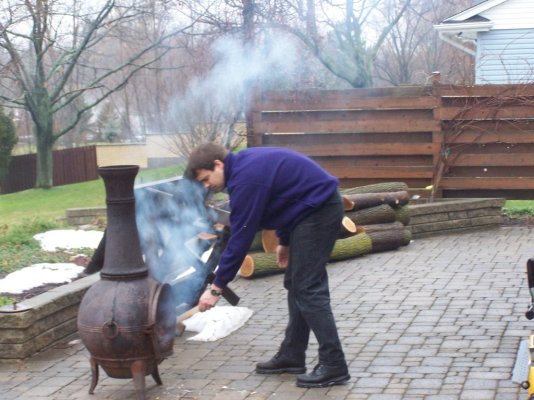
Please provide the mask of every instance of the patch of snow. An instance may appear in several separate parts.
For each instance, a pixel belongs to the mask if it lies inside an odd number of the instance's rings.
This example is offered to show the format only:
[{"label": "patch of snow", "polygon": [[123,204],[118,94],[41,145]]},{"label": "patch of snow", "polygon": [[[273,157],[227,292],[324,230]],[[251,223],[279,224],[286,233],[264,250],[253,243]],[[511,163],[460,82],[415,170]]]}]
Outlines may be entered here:
[{"label": "patch of snow", "polygon": [[4,278],[0,280],[0,293],[7,293],[18,294],[35,287],[50,283],[66,283],[70,282],[82,272],[84,268],[71,263],[42,263],[26,267],[9,274]]},{"label": "patch of snow", "polygon": [[[0,281],[0,292],[4,293],[19,294],[34,287],[50,283],[69,283],[81,273],[85,268],[72,263],[42,263],[29,266],[9,274]],[[59,249],[70,249],[89,248],[96,249],[102,238],[104,232],[98,231],[68,230],[52,230],[34,235],[34,238],[40,242],[41,248],[45,251],[53,252]]]},{"label": "patch of snow", "polygon": [[62,249],[70,249],[89,248],[96,249],[101,240],[103,235],[102,231],[65,230],[64,230],[53,230],[34,235],[34,239],[40,242],[41,248],[45,251],[53,252]]}]

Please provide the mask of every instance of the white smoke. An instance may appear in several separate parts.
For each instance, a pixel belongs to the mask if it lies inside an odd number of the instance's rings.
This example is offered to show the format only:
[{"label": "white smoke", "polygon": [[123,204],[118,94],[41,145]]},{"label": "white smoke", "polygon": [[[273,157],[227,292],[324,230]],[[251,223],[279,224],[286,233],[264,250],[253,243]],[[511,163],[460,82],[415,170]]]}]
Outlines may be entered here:
[{"label": "white smoke", "polygon": [[[191,81],[184,93],[177,95],[171,103],[169,114],[170,123],[173,131],[182,135],[182,142],[187,142],[191,147],[205,141],[213,141],[227,145],[231,143],[232,132],[229,128],[238,118],[242,119],[247,106],[246,102],[253,87],[270,88],[279,88],[295,70],[297,50],[287,37],[282,38],[265,38],[260,44],[253,47],[245,45],[236,39],[224,38],[217,40],[213,45],[211,50],[216,63],[208,73]],[[202,124],[207,127],[206,131],[194,133],[195,128]]]},{"label": "white smoke", "polygon": [[184,179],[177,179],[169,182],[157,182],[139,187],[135,189],[136,203],[136,219],[142,251],[151,275],[158,281],[172,285],[177,305],[183,303],[193,306],[196,301],[210,271],[205,270],[204,262],[197,257],[205,250],[206,243],[196,239],[199,234],[213,231],[204,206],[204,190],[200,185]]}]

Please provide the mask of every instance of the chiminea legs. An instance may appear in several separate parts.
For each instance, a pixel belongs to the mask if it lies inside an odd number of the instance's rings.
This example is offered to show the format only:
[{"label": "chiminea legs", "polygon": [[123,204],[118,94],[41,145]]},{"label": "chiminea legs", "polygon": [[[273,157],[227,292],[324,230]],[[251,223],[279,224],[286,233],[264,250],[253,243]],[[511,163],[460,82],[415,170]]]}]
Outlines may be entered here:
[{"label": "chiminea legs", "polygon": [[[130,369],[134,383],[137,395],[137,400],[145,400],[145,391],[146,387],[145,382],[145,377],[147,374],[147,362],[142,360],[136,360],[131,364]],[[94,394],[94,390],[98,383],[99,375],[99,366],[96,360],[92,357],[90,357],[90,361],[92,376],[91,385],[89,390],[89,394]],[[157,385],[162,385],[162,381],[159,374],[158,366],[156,365],[153,372],[151,374]]]},{"label": "chiminea legs", "polygon": [[92,378],[91,385],[89,390],[89,394],[94,394],[94,390],[98,382],[99,377],[99,373],[98,364],[95,359],[91,356],[90,359],[90,363],[92,375]]},{"label": "chiminea legs", "polygon": [[154,372],[151,374],[156,383],[161,386],[163,384],[159,374],[158,366],[156,364]]},{"label": "chiminea legs", "polygon": [[141,360],[137,360],[132,363],[130,367],[132,374],[133,379],[137,394],[137,400],[145,400],[145,384],[146,366],[146,362]]}]

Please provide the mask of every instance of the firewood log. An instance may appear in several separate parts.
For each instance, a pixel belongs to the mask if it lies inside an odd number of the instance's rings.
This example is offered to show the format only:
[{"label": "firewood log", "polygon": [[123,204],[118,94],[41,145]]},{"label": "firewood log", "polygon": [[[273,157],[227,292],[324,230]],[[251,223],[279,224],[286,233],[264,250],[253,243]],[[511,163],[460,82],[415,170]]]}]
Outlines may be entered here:
[{"label": "firewood log", "polygon": [[369,193],[390,192],[407,191],[408,187],[406,183],[402,182],[385,182],[351,188],[349,188],[342,190],[342,194],[344,195],[360,193]]},{"label": "firewood log", "polygon": [[391,206],[384,204],[377,206],[355,211],[351,211],[344,214],[353,221],[357,225],[366,225],[395,222],[396,218],[395,210]]},{"label": "firewood log", "polygon": [[366,232],[367,233],[385,230],[400,229],[404,229],[405,227],[403,223],[399,221],[395,221],[393,222],[380,224],[376,224],[364,225],[358,227],[362,232]]},{"label": "firewood log", "polygon": [[348,194],[344,196],[346,199],[354,204],[352,210],[359,210],[376,206],[383,204],[387,204],[394,208],[396,208],[408,204],[409,200],[409,195],[407,191],[400,191],[396,192],[365,193],[352,194]]},{"label": "firewood log", "polygon": [[370,252],[372,244],[371,239],[366,233],[361,233],[342,239],[337,239],[333,250],[330,257],[330,261],[336,261],[343,260],[360,256],[364,255]]},{"label": "firewood log", "polygon": [[249,249],[249,252],[275,252],[279,241],[275,230],[261,230],[256,234],[252,243]]},{"label": "firewood log", "polygon": [[412,240],[413,236],[411,230],[412,229],[406,228],[403,230],[404,236],[404,242],[403,246],[405,246],[409,244]]},{"label": "firewood log", "polygon": [[344,211],[350,211],[354,209],[354,202],[347,197],[348,196],[343,195],[342,198],[344,209]]},{"label": "firewood log", "polygon": [[286,270],[278,267],[276,259],[276,253],[255,252],[257,253],[249,253],[245,258],[239,270],[239,275],[245,278],[254,278],[278,273],[282,273]]},{"label": "firewood log", "polygon": [[[278,267],[275,253],[268,253],[257,252],[247,254],[239,270],[239,275],[245,278],[255,278],[284,272],[285,270]],[[371,251],[371,239],[366,233],[362,233],[342,239],[337,240],[330,256],[330,261],[337,261],[364,255]]]},{"label": "firewood log", "polygon": [[263,251],[262,238],[262,231],[258,231],[255,236],[251,245],[249,249],[249,252],[252,252]]},{"label": "firewood log", "polygon": [[410,220],[410,211],[408,206],[403,206],[398,208],[394,209],[395,216],[395,220],[400,222],[404,224],[406,226],[409,224]]},{"label": "firewood log", "polygon": [[[411,232],[406,228],[402,229],[396,229],[377,231],[367,233],[371,240],[371,252],[373,253],[397,249],[398,248],[406,245],[410,242],[411,238]],[[409,233],[404,232],[408,231]]]}]

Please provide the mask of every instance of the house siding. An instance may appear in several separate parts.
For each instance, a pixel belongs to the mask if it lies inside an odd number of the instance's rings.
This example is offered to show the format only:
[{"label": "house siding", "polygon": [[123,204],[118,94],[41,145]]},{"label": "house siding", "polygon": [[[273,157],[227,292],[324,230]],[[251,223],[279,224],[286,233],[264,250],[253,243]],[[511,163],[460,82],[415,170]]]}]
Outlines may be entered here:
[{"label": "house siding", "polygon": [[534,81],[534,29],[509,29],[505,30],[495,30],[479,33],[477,43],[476,84],[494,84],[525,83]]},{"label": "house siding", "polygon": [[509,29],[523,29],[534,28],[534,0],[510,0],[480,13],[479,15],[488,19],[494,23],[492,30]]}]

